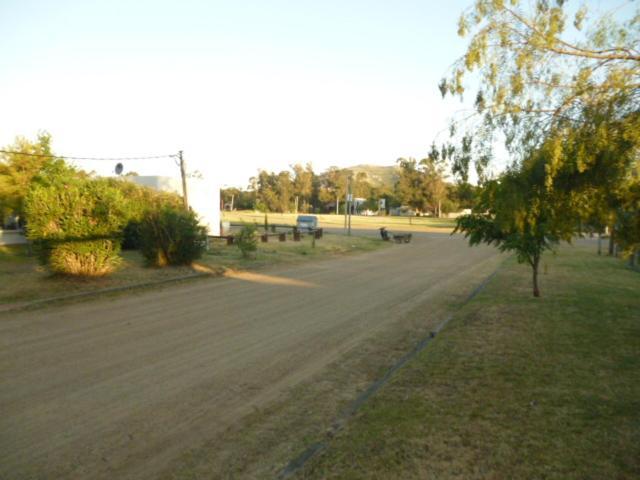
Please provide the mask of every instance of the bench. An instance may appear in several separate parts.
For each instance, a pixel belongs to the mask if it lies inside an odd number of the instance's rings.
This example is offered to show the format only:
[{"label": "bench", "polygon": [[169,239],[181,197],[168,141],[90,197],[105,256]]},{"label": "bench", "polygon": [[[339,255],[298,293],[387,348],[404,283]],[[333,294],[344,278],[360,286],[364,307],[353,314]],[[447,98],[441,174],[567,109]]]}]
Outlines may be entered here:
[{"label": "bench", "polygon": [[270,236],[271,237],[278,237],[279,241],[282,242],[286,241],[286,233],[263,233],[259,236],[261,236],[261,240],[263,243],[267,243]]},{"label": "bench", "polygon": [[229,245],[233,245],[234,243],[234,236],[232,235],[222,235],[218,236],[212,235],[208,235],[207,238],[210,239],[222,239],[226,240],[226,244]]},{"label": "bench", "polygon": [[412,236],[411,232],[407,234],[393,234],[393,238],[396,244],[397,243],[410,243]]},{"label": "bench", "polygon": [[385,241],[389,241],[393,239],[395,243],[410,243],[412,237],[412,233],[398,234],[394,234],[388,231],[386,227],[380,227],[380,232],[381,238]]}]

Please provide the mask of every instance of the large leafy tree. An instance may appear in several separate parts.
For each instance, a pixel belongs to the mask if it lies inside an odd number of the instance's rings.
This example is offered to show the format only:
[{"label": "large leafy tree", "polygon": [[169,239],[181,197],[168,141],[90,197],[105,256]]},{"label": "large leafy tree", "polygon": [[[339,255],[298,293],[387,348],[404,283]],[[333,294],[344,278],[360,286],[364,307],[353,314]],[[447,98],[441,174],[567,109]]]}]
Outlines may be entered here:
[{"label": "large leafy tree", "polygon": [[313,171],[312,165],[308,163],[304,168],[301,164],[296,164],[291,167],[294,175],[293,184],[294,195],[298,197],[300,204],[300,209],[305,212],[309,210],[311,204],[314,191],[314,179],[315,175]]},{"label": "large leafy tree", "polygon": [[435,216],[440,216],[442,209],[442,202],[447,199],[448,189],[445,179],[445,166],[438,150],[433,146],[428,156],[420,161],[410,158],[401,158],[396,161],[399,167],[399,176],[396,185],[396,195],[403,204],[408,205],[420,212],[431,211]]},{"label": "large leafy tree", "polygon": [[442,203],[447,199],[448,193],[448,187],[446,182],[445,163],[438,149],[433,144],[429,155],[420,162],[424,176],[425,190],[426,196],[431,209],[438,218],[442,213]]},{"label": "large leafy tree", "polygon": [[275,184],[276,186],[276,194],[277,202],[275,210],[279,212],[290,212],[294,194],[294,185],[289,171],[282,171],[277,175]]},{"label": "large leafy tree", "polygon": [[407,205],[420,212],[425,211],[427,206],[427,195],[425,190],[424,173],[416,159],[412,158],[399,158],[397,161],[400,173],[396,185],[396,195],[404,205]]},{"label": "large leafy tree", "polygon": [[250,189],[255,193],[257,208],[266,212],[287,212],[291,210],[292,201],[294,193],[294,185],[289,171],[282,171],[277,174],[273,172],[268,172],[264,170],[260,170],[257,177],[252,177]]},{"label": "large leafy tree", "polygon": [[[462,95],[466,94],[465,78],[474,73],[479,80],[480,87],[474,92],[476,116],[482,122],[475,131],[476,136],[491,135],[498,128],[506,135],[507,144],[513,152],[526,154],[531,144],[541,145],[542,133],[549,133],[559,121],[569,119],[581,121],[583,108],[589,104],[603,104],[624,93],[637,102],[640,83],[640,11],[630,2],[598,16],[591,14],[585,4],[570,17],[564,0],[524,2],[519,0],[476,0],[473,5],[460,16],[458,34],[469,38],[468,50],[454,65],[450,75],[439,84],[442,94]],[[478,147],[487,146],[486,142],[478,142]]]},{"label": "large leafy tree", "polygon": [[611,11],[595,14],[585,5],[570,14],[565,1],[476,0],[460,17],[458,33],[469,38],[468,50],[454,65],[450,75],[439,84],[443,95],[467,95],[466,79],[471,76],[479,81],[480,88],[472,92],[476,109],[462,121],[457,121],[451,131],[453,138],[463,137],[446,145],[443,151],[453,163],[452,170],[464,180],[472,160],[481,174],[490,161],[496,140],[502,137],[515,164],[528,157],[530,151],[545,150],[546,166],[545,186],[550,193],[564,192],[570,200],[568,206],[582,219],[601,226],[608,225],[614,233],[627,211],[623,205],[629,205],[628,171],[640,147],[640,9],[632,2],[623,3]]},{"label": "large leafy tree", "polygon": [[321,175],[319,181],[319,200],[325,203],[335,202],[335,211],[338,215],[340,202],[345,196],[347,192],[349,178],[353,173],[347,169],[342,169],[332,166]]},{"label": "large leafy tree", "polygon": [[52,157],[51,144],[51,135],[45,132],[39,132],[35,140],[30,140],[24,137],[17,137],[12,145],[5,146],[2,150],[9,152],[19,152],[17,153],[0,153],[0,220],[10,214],[16,214],[22,221],[24,217],[24,200],[32,180],[46,167],[55,164],[60,164],[63,160]]}]

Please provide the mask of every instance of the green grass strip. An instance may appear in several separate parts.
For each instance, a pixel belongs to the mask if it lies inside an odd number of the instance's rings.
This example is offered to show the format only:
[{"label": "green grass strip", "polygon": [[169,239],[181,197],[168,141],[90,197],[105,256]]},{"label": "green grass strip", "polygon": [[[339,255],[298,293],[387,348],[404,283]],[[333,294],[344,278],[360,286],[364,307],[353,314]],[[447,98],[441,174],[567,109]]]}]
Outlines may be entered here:
[{"label": "green grass strip", "polygon": [[569,479],[640,478],[640,276],[615,259],[597,256],[591,247],[566,247],[556,256],[547,258],[547,274],[542,276],[542,299],[530,297],[530,271],[510,260],[482,292],[466,305],[428,348],[419,354],[364,406],[352,421],[329,442],[325,451],[309,462],[296,478],[450,479],[519,478]]}]

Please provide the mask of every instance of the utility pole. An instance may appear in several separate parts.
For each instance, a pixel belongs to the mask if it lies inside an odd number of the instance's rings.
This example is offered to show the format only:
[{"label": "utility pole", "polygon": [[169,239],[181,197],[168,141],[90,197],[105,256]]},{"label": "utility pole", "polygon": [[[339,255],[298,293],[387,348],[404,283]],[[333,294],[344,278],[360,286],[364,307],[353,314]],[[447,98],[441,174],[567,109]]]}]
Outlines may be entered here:
[{"label": "utility pole", "polygon": [[350,182],[350,178],[348,176],[347,179],[347,189],[345,193],[345,201],[344,206],[345,204],[344,221],[344,229],[347,230],[347,219],[348,213],[349,199],[348,195],[349,195]]},{"label": "utility pole", "polygon": [[183,200],[184,208],[188,211],[189,207],[187,192],[186,169],[185,162],[183,156],[183,152],[181,149],[178,153],[179,163],[181,175],[182,182]]},{"label": "utility pole", "polygon": [[351,214],[353,199],[351,187],[351,177],[349,177],[348,188],[348,203],[347,201],[348,209],[348,236],[352,235],[351,234]]}]

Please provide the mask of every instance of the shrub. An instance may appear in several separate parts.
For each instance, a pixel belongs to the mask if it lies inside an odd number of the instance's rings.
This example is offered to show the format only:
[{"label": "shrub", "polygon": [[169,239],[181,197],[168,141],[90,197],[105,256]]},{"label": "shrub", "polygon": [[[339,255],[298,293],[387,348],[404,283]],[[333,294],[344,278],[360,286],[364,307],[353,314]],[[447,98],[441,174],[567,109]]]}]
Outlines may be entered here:
[{"label": "shrub", "polygon": [[251,254],[257,250],[257,242],[256,227],[253,225],[244,225],[238,235],[235,238],[236,244],[240,250],[244,258],[248,258]]},{"label": "shrub", "polygon": [[110,178],[108,181],[113,187],[118,189],[126,200],[124,205],[127,222],[122,232],[122,242],[121,247],[125,250],[139,250],[141,247],[141,241],[139,229],[140,223],[148,210],[157,210],[164,206],[171,206],[177,208],[182,207],[182,201],[181,197],[174,193],[162,192],[146,186],[139,185],[129,181],[127,177]]},{"label": "shrub", "polygon": [[127,177],[109,178],[108,182],[115,188],[121,191],[126,200],[125,208],[126,216],[130,221],[139,222],[142,220],[148,210],[158,209],[164,206],[171,206],[179,209],[183,204],[180,196],[174,193],[164,192],[156,190],[150,187],[136,184],[128,180]]},{"label": "shrub", "polygon": [[124,250],[138,250],[141,248],[140,227],[140,221],[133,220],[129,220],[122,232],[122,236],[121,247]]},{"label": "shrub", "polygon": [[175,265],[187,265],[201,257],[206,248],[206,228],[199,225],[197,216],[193,211],[169,206],[165,206],[148,211],[145,215],[139,227],[141,246],[141,251],[150,265],[158,266]]},{"label": "shrub", "polygon": [[25,200],[25,210],[27,218],[27,235],[37,249],[41,261],[54,273],[89,276],[100,276],[112,272],[120,262],[119,252],[120,248],[118,235],[126,222],[125,201],[119,190],[115,189],[108,181],[76,177],[65,174],[32,184]]},{"label": "shrub", "polygon": [[62,243],[56,246],[51,249],[49,264],[52,271],[71,275],[88,276],[102,276],[110,273],[120,264],[119,249],[120,251],[119,243],[117,239],[112,240],[107,239],[103,240],[89,241],[71,241]]}]

